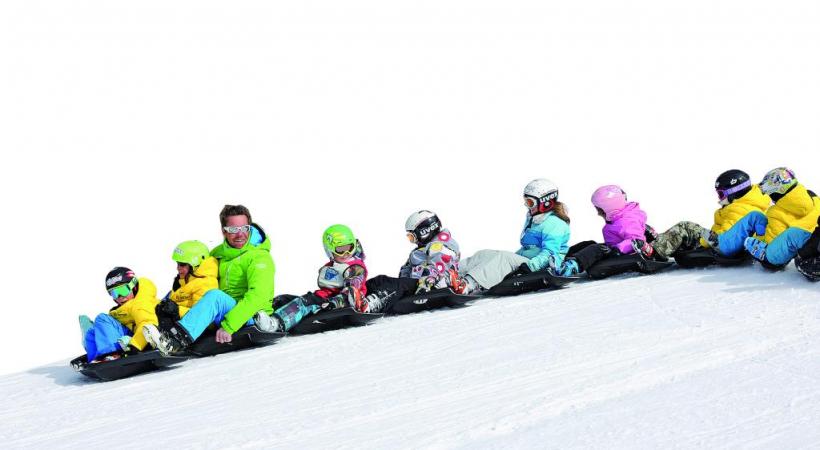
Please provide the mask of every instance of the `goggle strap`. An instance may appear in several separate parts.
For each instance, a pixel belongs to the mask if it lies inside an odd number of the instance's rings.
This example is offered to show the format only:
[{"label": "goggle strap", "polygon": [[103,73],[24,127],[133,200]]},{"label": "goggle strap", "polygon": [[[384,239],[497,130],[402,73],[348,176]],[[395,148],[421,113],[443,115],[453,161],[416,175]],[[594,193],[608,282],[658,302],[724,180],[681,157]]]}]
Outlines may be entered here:
[{"label": "goggle strap", "polygon": [[734,193],[738,192],[751,186],[751,180],[746,180],[746,181],[736,186],[726,189],[722,189],[718,191],[721,197],[721,198],[725,198]]}]

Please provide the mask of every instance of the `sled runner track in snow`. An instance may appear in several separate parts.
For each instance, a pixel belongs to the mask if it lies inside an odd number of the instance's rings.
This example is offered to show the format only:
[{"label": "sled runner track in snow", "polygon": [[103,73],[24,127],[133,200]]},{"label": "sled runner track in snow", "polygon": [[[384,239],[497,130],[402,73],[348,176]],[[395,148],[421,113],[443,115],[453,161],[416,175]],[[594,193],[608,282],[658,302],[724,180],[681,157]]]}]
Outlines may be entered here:
[{"label": "sled runner track in snow", "polygon": [[647,260],[636,254],[629,254],[609,257],[598,262],[587,269],[587,273],[591,279],[601,279],[620,274],[630,272],[635,272],[647,274],[652,274],[671,267],[674,265],[674,261],[665,261]]},{"label": "sled runner track in snow", "polygon": [[82,355],[72,360],[70,364],[75,370],[90,378],[105,381],[111,381],[133,376],[139,374],[144,373],[171,366],[187,360],[188,356],[172,356],[164,357],[156,350],[152,350],[139,353],[132,355],[120,357],[114,360],[91,363],[87,361],[86,355]]},{"label": "sled runner track in snow", "polygon": [[286,335],[286,333],[276,332],[265,332],[260,330],[255,326],[245,326],[232,335],[232,340],[228,343],[219,343],[214,340],[215,332],[206,333],[201,336],[197,341],[187,348],[185,353],[194,356],[210,356],[249,348],[269,345],[274,343]]}]

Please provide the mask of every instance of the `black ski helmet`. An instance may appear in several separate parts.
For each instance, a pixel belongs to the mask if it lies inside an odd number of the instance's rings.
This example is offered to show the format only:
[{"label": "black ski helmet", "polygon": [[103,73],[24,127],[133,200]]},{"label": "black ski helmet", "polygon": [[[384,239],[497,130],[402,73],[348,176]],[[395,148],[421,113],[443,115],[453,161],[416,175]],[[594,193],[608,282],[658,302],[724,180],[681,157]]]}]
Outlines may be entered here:
[{"label": "black ski helmet", "polygon": [[715,184],[715,189],[722,204],[727,204],[747,194],[752,189],[752,184],[749,175],[744,171],[737,169],[731,169],[720,174],[717,178]]},{"label": "black ski helmet", "polygon": [[427,210],[422,210],[414,213],[409,216],[406,222],[405,229],[411,241],[419,246],[428,244],[438,233],[441,229],[441,222],[435,213]]}]

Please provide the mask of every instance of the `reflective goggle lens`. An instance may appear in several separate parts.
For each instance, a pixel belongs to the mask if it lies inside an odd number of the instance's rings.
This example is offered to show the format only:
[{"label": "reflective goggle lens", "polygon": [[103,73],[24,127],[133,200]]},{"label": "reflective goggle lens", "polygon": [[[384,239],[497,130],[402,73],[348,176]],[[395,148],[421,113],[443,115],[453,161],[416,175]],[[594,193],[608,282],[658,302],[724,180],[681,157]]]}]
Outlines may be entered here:
[{"label": "reflective goggle lens", "polygon": [[223,227],[223,230],[229,234],[236,234],[241,232],[246,233],[248,233],[250,229],[250,225],[243,225],[241,226],[227,226]]},{"label": "reflective goggle lens", "polygon": [[335,247],[333,251],[334,254],[340,256],[344,256],[352,253],[352,252],[354,248],[354,244],[346,244],[348,245],[339,246]]},{"label": "reflective goggle lens", "polygon": [[133,288],[136,284],[136,279],[134,279],[126,284],[116,286],[108,290],[109,295],[115,300],[121,297],[126,297],[132,292]]},{"label": "reflective goggle lens", "polygon": [[416,243],[416,239],[415,235],[411,232],[408,232],[406,235],[408,240],[412,243]]},{"label": "reflective goggle lens", "polygon": [[535,207],[538,203],[538,200],[532,197],[524,197],[524,201],[525,205],[527,208],[531,208]]}]

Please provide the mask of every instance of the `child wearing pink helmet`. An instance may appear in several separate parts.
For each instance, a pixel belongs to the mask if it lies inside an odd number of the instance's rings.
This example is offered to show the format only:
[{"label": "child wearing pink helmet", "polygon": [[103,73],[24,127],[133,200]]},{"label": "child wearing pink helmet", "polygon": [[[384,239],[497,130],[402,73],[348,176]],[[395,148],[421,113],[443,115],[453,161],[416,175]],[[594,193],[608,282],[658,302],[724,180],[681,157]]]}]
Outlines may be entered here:
[{"label": "child wearing pink helmet", "polygon": [[564,266],[559,274],[565,276],[572,276],[584,271],[597,262],[614,253],[625,255],[639,253],[643,258],[664,260],[681,248],[693,248],[699,246],[700,237],[709,238],[709,231],[701,226],[692,222],[683,221],[678,223],[665,232],[657,236],[652,228],[646,224],[647,216],[638,203],[628,201],[627,195],[619,185],[605,185],[596,189],[591,198],[591,202],[605,222],[602,230],[604,244],[596,244],[591,240],[574,245],[570,250]]}]

